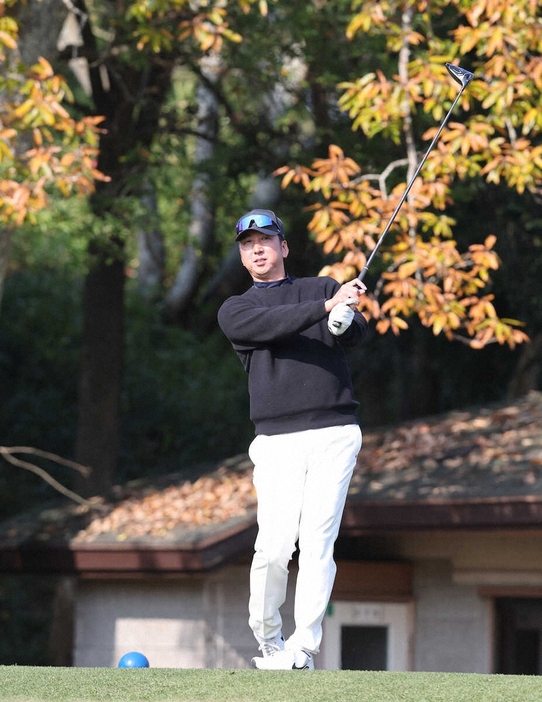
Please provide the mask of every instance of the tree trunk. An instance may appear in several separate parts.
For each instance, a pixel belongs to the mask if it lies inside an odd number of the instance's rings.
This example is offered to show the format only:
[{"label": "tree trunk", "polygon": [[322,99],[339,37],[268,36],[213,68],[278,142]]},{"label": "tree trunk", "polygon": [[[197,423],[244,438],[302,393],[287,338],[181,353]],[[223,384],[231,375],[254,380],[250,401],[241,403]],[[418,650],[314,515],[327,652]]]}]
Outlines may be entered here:
[{"label": "tree trunk", "polygon": [[158,225],[158,212],[155,188],[150,182],[145,182],[142,203],[148,213],[148,215],[137,232],[138,252],[139,264],[137,274],[138,287],[142,296],[147,299],[151,299],[160,292],[162,287],[165,263],[165,249],[161,231]]},{"label": "tree trunk", "polygon": [[195,159],[195,167],[200,169],[195,176],[191,194],[191,223],[189,229],[189,242],[185,250],[182,261],[174,282],[166,298],[166,311],[168,317],[178,320],[192,300],[199,285],[202,271],[202,255],[208,251],[212,243],[214,234],[214,205],[209,194],[209,185],[211,177],[208,166],[214,152],[214,145],[218,132],[218,113],[219,105],[215,92],[207,85],[218,81],[221,63],[218,56],[211,55],[205,58],[202,64],[202,78],[197,90],[198,108],[198,134]]},{"label": "tree trunk", "polygon": [[533,390],[537,390],[540,386],[540,380],[542,372],[542,333],[538,333],[533,336],[530,343],[521,345],[519,361],[516,366],[512,377],[508,384],[507,393],[507,397],[511,399],[521,397]]},{"label": "tree trunk", "polygon": [[[81,353],[76,448],[76,460],[92,469],[91,477],[81,489],[86,494],[107,492],[111,486],[117,469],[121,427],[120,404],[124,350],[123,338],[124,324],[124,247],[115,234],[104,236],[89,248],[91,267],[85,282],[83,297],[83,328]],[[149,147],[156,132],[162,106],[171,84],[172,63],[147,58],[147,62],[137,66],[118,59],[112,54],[102,57],[89,20],[82,28],[83,46],[78,50],[88,61],[94,113],[105,117],[105,130],[101,137],[97,168],[111,178],[110,183],[98,183],[96,193],[91,199],[92,209],[97,218],[115,222],[119,232],[126,229],[125,214],[122,204],[123,197],[131,195],[142,196],[141,190],[134,182],[145,182],[145,172],[139,172],[136,180],[130,162],[125,157],[138,147]],[[88,14],[83,0],[77,0],[78,9]]]},{"label": "tree trunk", "polygon": [[9,261],[9,255],[11,239],[11,233],[9,229],[0,230],[0,308],[1,306],[5,279],[7,274],[7,270]]},{"label": "tree trunk", "polygon": [[19,3],[16,9],[19,26],[19,52],[22,60],[28,64],[35,64],[40,56],[52,62],[57,54],[57,41],[63,24],[68,13],[66,4],[57,0],[32,0],[27,3]]},{"label": "tree trunk", "polygon": [[84,320],[80,364],[78,416],[76,446],[76,460],[92,469],[90,477],[76,487],[85,495],[105,494],[111,486],[116,470],[120,440],[120,391],[122,382],[124,314],[124,267],[121,260],[108,261],[103,251],[98,253],[96,263],[86,278],[83,293],[83,316]]},{"label": "tree trunk", "polygon": [[57,586],[55,597],[53,602],[52,621],[49,637],[49,653],[50,665],[54,666],[69,667],[73,666],[75,596],[76,588],[75,577],[62,577]]}]

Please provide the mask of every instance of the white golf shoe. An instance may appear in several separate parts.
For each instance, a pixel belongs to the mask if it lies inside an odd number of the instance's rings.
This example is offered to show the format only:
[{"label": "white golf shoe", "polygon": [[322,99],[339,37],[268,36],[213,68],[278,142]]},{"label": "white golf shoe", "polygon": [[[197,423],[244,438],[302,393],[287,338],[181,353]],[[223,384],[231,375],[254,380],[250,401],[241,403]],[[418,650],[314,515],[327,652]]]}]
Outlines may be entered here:
[{"label": "white golf shoe", "polygon": [[302,649],[287,649],[277,651],[266,657],[254,657],[251,661],[252,667],[262,670],[314,670],[314,659],[311,653]]},{"label": "white golf shoe", "polygon": [[259,643],[259,649],[262,653],[262,657],[266,658],[280,651],[284,650],[285,646],[285,641],[281,632],[275,638],[267,640],[258,639]]}]

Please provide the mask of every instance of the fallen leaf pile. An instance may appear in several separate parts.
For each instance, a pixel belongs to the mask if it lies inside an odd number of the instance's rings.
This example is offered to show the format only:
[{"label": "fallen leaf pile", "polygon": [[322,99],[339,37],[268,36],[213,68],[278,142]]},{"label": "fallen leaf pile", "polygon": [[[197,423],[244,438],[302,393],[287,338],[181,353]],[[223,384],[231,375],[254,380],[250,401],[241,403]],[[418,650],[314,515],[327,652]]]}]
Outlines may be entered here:
[{"label": "fallen leaf pile", "polygon": [[234,517],[241,517],[256,505],[256,497],[252,482],[252,470],[241,472],[222,467],[213,473],[203,476],[192,483],[188,481],[178,486],[172,485],[164,489],[149,488],[141,494],[124,499],[105,516],[94,518],[87,527],[76,536],[74,542],[89,542],[104,534],[114,534],[117,541],[142,537],[164,537],[178,528],[191,529],[212,524],[222,523]]},{"label": "fallen leaf pile", "polygon": [[364,499],[416,499],[430,497],[470,497],[542,493],[542,393],[533,392],[509,405],[470,411],[456,411],[424,421],[418,420],[369,435],[364,442],[350,492]]}]

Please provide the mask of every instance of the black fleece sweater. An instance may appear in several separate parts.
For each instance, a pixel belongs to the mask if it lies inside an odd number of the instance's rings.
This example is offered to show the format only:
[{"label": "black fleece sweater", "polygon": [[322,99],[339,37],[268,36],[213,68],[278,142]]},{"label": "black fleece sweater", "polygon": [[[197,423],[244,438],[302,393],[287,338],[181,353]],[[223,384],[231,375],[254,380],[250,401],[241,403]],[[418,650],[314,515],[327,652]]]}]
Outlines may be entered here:
[{"label": "black fleece sweater", "polygon": [[324,306],[325,300],[331,298],[341,286],[331,277],[289,278],[281,285],[262,288],[252,287],[242,295],[228,298],[218,312],[219,325],[237,352],[248,374],[250,402],[250,415],[258,434],[272,435],[325,427],[359,423],[355,413],[358,405],[353,396],[351,381],[343,346],[354,345],[363,339],[367,332],[367,321],[357,310],[351,326],[339,337],[332,335],[327,328],[327,313]]}]

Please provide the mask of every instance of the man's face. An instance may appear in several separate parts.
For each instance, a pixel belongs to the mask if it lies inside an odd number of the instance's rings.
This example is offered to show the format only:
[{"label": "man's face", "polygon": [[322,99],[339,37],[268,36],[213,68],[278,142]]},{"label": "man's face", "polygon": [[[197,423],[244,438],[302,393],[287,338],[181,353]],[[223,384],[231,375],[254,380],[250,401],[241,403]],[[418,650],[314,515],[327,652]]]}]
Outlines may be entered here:
[{"label": "man's face", "polygon": [[287,242],[279,236],[271,234],[266,234],[256,231],[248,231],[239,242],[241,261],[256,282],[268,282],[280,280],[286,277],[284,261],[289,252]]}]

